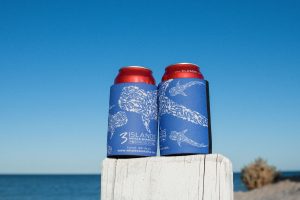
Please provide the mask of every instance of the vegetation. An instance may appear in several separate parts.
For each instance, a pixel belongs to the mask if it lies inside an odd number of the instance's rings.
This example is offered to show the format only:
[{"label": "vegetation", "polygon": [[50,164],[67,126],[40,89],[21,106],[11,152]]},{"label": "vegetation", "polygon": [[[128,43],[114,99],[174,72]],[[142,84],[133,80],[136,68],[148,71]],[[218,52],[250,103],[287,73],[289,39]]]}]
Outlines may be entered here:
[{"label": "vegetation", "polygon": [[243,168],[241,172],[241,178],[244,183],[249,190],[262,187],[263,186],[272,183],[278,178],[279,174],[275,167],[268,164],[267,161],[261,158],[257,158],[253,163],[251,163]]}]

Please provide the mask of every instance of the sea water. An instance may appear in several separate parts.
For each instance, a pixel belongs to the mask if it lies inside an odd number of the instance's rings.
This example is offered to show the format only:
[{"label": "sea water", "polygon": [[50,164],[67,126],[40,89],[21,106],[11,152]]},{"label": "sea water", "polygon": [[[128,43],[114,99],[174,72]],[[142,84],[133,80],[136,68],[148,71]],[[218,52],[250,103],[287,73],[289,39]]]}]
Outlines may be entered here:
[{"label": "sea water", "polygon": [[[100,200],[100,189],[101,175],[0,175],[0,200]],[[247,190],[240,178],[240,173],[234,173],[233,179],[235,191],[245,191]],[[281,173],[283,177],[296,176],[300,176],[300,171],[296,171],[294,172],[283,172]]]},{"label": "sea water", "polygon": [[100,200],[100,175],[0,175],[0,200]]}]

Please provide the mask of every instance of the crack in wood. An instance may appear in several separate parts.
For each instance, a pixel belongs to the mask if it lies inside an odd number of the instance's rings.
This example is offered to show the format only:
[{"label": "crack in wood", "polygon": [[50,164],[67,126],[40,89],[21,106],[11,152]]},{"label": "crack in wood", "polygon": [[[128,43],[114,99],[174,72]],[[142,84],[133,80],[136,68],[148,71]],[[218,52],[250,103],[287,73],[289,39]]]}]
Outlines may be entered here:
[{"label": "crack in wood", "polygon": [[206,164],[206,155],[204,155],[204,165],[203,178],[203,187],[202,196],[202,200],[204,200],[204,191],[205,193],[204,188],[205,190],[204,185],[205,178]]}]

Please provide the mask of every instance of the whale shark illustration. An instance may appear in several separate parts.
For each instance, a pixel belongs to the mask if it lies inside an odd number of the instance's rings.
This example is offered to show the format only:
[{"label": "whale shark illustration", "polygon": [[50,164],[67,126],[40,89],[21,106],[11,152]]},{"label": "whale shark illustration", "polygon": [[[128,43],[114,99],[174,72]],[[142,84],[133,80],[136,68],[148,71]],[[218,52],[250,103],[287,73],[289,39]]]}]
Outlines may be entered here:
[{"label": "whale shark illustration", "polygon": [[179,132],[175,131],[171,131],[170,135],[169,136],[170,139],[177,142],[178,146],[182,147],[181,146],[181,143],[186,143],[193,146],[200,148],[208,147],[206,146],[208,145],[200,144],[189,138],[184,134],[189,130],[186,129],[184,130]]},{"label": "whale shark illustration", "polygon": [[115,131],[115,129],[125,125],[126,123],[127,125],[128,119],[126,113],[124,111],[120,111],[114,114],[109,114],[108,121],[108,131],[110,134],[110,139],[111,139]]},{"label": "whale shark illustration", "polygon": [[157,120],[157,91],[146,91],[136,86],[128,86],[123,88],[119,99],[118,102],[120,108],[126,111],[133,112],[141,115],[141,118],[143,122],[143,124],[148,132],[151,133],[149,126],[150,122],[150,120]]},{"label": "whale shark illustration", "polygon": [[166,96],[166,91],[169,85],[173,80],[174,79],[171,79],[164,82],[160,85],[159,94],[158,92],[159,108],[159,115],[161,116],[167,114],[171,115],[178,118],[188,121],[192,123],[200,125],[206,127],[208,127],[208,119],[204,116],[202,115],[198,112],[190,109],[186,107],[175,102]]},{"label": "whale shark illustration", "polygon": [[190,87],[196,85],[203,85],[205,84],[199,81],[191,81],[185,84],[181,85],[180,85],[179,81],[178,81],[175,86],[169,89],[169,94],[172,96],[180,95],[187,96],[187,95],[184,91]]}]

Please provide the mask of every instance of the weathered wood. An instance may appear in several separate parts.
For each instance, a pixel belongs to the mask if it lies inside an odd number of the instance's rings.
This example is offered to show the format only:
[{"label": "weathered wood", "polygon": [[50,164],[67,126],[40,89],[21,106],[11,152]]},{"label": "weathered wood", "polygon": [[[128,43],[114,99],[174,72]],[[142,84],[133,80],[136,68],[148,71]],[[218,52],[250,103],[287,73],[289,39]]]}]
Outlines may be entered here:
[{"label": "weathered wood", "polygon": [[101,196],[101,200],[233,200],[233,184],[232,165],[229,159],[219,154],[211,154],[207,155],[176,156],[172,157],[153,157],[129,159],[105,159],[102,164]]}]

